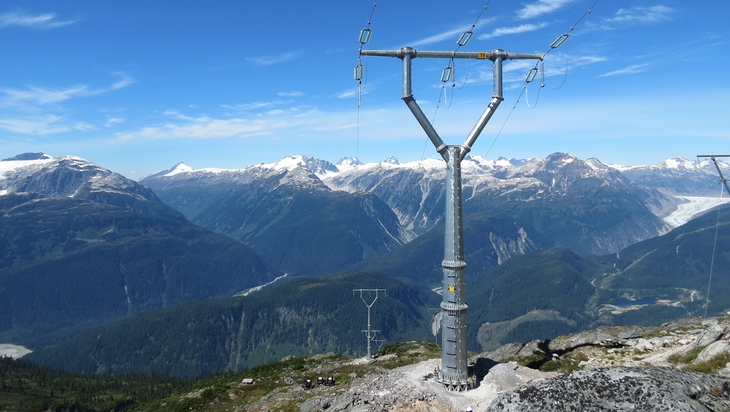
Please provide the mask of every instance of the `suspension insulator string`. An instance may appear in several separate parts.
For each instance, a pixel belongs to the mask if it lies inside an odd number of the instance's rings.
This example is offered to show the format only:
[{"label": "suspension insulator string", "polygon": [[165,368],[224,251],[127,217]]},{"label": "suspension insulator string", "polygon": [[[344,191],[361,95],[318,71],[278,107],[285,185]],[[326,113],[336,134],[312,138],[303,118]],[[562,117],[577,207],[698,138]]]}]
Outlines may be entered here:
[{"label": "suspension insulator string", "polygon": [[375,9],[377,6],[377,1],[375,1],[371,9],[370,15],[368,19],[366,27],[361,30],[358,40],[360,44],[358,54],[357,65],[354,70],[354,77],[357,82],[357,115],[356,138],[356,157],[359,161],[359,148],[360,126],[360,113],[362,98],[362,92],[364,87],[363,82],[363,76],[366,76],[366,72],[361,59],[363,49],[370,39],[372,32],[370,28]]}]

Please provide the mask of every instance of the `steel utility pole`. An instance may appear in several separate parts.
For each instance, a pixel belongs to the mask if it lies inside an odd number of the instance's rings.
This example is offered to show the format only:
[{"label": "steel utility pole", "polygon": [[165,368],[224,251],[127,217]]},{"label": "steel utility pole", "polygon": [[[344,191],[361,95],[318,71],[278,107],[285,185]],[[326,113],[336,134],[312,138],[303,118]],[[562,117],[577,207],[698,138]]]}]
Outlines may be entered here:
[{"label": "steel utility pole", "polygon": [[[361,300],[364,302],[368,310],[367,330],[362,330],[366,335],[368,341],[367,346],[367,359],[372,359],[371,353],[372,343],[376,336],[380,331],[371,329],[371,308],[374,304],[378,297],[379,292],[386,292],[386,289],[353,289],[353,295],[359,292]],[[369,296],[372,296],[372,293],[375,293],[375,298],[369,303],[365,299],[362,292],[368,292]]]},{"label": "steel utility pole", "polygon": [[[509,53],[499,49],[487,52],[425,51],[406,47],[396,50],[361,50],[359,55],[372,56],[395,57],[402,59],[402,98],[437,150],[446,163],[446,202],[444,259],[442,263],[443,277],[443,290],[441,308],[443,314],[442,325],[442,359],[437,378],[449,390],[463,391],[474,387],[474,380],[469,376],[467,362],[466,335],[466,314],[468,308],[465,297],[465,272],[463,230],[461,172],[461,163],[503,99],[502,66],[504,60],[527,59],[543,60],[544,54],[531,54]],[[491,60],[493,64],[493,94],[491,100],[476,124],[461,145],[446,145],[422,111],[412,93],[412,58],[435,58]],[[359,65],[356,69],[356,78],[362,71]]]}]

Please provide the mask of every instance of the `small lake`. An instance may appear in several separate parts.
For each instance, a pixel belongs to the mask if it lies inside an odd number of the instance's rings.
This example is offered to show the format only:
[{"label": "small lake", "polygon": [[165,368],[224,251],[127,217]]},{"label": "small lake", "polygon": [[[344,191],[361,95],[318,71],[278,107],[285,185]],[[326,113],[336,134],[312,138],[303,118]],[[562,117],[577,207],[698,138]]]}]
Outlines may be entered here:
[{"label": "small lake", "polygon": [[619,307],[623,308],[635,305],[651,305],[656,304],[657,300],[655,297],[646,297],[637,300],[623,299],[618,299],[612,304]]}]

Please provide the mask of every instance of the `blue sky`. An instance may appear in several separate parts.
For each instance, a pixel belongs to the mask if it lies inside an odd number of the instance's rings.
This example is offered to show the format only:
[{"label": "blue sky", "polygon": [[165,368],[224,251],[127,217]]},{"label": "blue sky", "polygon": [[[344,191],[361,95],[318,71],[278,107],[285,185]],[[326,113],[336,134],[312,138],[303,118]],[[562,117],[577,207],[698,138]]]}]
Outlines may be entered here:
[{"label": "blue sky", "polygon": [[[401,62],[397,58],[363,57],[366,74],[359,111],[353,69],[357,63],[358,37],[373,9],[373,0],[270,1],[68,1],[3,1],[0,5],[0,159],[35,150],[56,156],[76,155],[135,179],[183,161],[193,167],[237,168],[299,154],[335,162],[344,157],[357,157],[368,163],[395,156],[402,162],[438,156],[401,99]],[[600,0],[586,16],[596,0],[492,0],[477,21],[487,1],[379,0],[373,14],[369,49],[396,49],[407,45],[422,50],[455,50],[458,37],[476,21],[473,40],[460,50],[545,53],[553,41],[579,21],[565,44],[546,55],[544,88],[539,77],[524,92],[524,78],[535,61],[515,61],[504,64],[504,101],[472,149],[474,154],[488,157],[543,157],[558,150],[615,164],[653,164],[670,157],[730,153],[730,87],[726,77],[730,64],[730,1]],[[440,82],[446,59],[415,59],[413,65],[414,95],[446,143],[461,144],[487,104],[492,94],[491,61],[456,61],[454,86]]]}]

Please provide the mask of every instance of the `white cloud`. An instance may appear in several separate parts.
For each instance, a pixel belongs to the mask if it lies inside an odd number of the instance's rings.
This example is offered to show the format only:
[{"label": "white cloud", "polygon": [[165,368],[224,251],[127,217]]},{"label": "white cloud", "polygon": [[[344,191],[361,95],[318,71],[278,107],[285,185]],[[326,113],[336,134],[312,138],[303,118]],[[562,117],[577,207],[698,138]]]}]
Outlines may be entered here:
[{"label": "white cloud", "polygon": [[117,124],[121,124],[125,122],[125,119],[120,117],[112,117],[108,119],[105,124],[106,127],[112,127]]},{"label": "white cloud", "polygon": [[[545,77],[560,76],[565,75],[566,63],[570,70],[576,67],[580,67],[602,62],[608,60],[604,57],[591,55],[577,56],[555,53],[545,56]],[[523,84],[527,74],[533,67],[538,67],[535,60],[515,60],[506,62],[503,67],[504,76],[503,80],[505,84],[517,82]],[[491,67],[480,69],[477,75],[470,79],[468,83],[480,84],[481,83],[491,83],[493,80],[493,75]],[[539,73],[536,81],[539,81],[540,75]]]},{"label": "white cloud", "polygon": [[21,12],[9,12],[11,13],[0,14],[0,28],[16,26],[43,30],[66,26],[77,22],[72,20],[63,21],[57,20],[58,15],[54,13],[50,13],[37,15],[31,15]]},{"label": "white cloud", "polygon": [[460,35],[465,31],[462,29],[455,29],[449,31],[430,36],[425,38],[408,43],[409,46],[416,47],[435,43],[450,39],[459,39],[454,36]]},{"label": "white cloud", "polygon": [[62,102],[73,97],[88,93],[88,86],[76,86],[65,89],[56,89],[30,86],[24,90],[12,89],[7,88],[0,90],[6,96],[1,101],[4,106],[23,104],[27,103],[44,105],[43,104]]},{"label": "white cloud", "polygon": [[294,59],[300,56],[301,52],[289,52],[285,53],[282,53],[278,55],[266,56],[250,57],[245,59],[258,65],[263,65],[263,66],[276,64],[286,62]]},{"label": "white cloud", "polygon": [[[351,88],[353,89],[348,89],[338,93],[336,95],[337,98],[342,99],[351,98],[357,96],[358,92],[359,91],[355,88]],[[363,91],[362,94],[366,94]]]},{"label": "white cloud", "polygon": [[[454,48],[458,47],[456,42],[462,34],[466,31],[465,27],[468,28],[471,26],[461,26],[457,28],[440,33],[421,39],[409,42],[407,45],[413,47],[417,47],[447,40],[453,40]],[[481,19],[477,24],[475,28],[479,28],[491,22],[495,19]]]},{"label": "white cloud", "polygon": [[145,127],[135,133],[121,133],[117,136],[122,140],[128,140],[136,137],[150,139],[183,138],[206,139],[232,137],[264,132],[273,125],[262,120],[256,119],[251,120],[238,118],[228,119],[215,119],[207,117],[200,117],[187,122],[178,124],[172,123],[167,123],[161,126],[157,126]]},{"label": "white cloud", "polygon": [[539,24],[523,24],[519,26],[514,27],[510,27],[498,28],[487,34],[480,35],[479,38],[481,40],[492,38],[505,35],[515,34],[533,31],[543,28],[548,26],[548,23],[541,23]]},{"label": "white cloud", "polygon": [[611,23],[616,22],[655,22],[665,20],[669,20],[674,10],[665,6],[657,5],[658,6],[646,7],[635,7],[631,9],[619,9],[613,18],[606,19],[606,21]]},{"label": "white cloud", "polygon": [[64,120],[62,117],[51,115],[41,116],[41,117],[21,119],[22,118],[4,118],[0,119],[0,128],[13,132],[21,134],[38,135],[45,135],[69,131],[69,127],[60,123]]},{"label": "white cloud", "polygon": [[257,102],[237,104],[238,105],[221,105],[223,108],[236,110],[241,111],[252,111],[261,109],[265,109],[280,105],[287,103],[286,101],[280,100],[275,100],[273,101]]},{"label": "white cloud", "polygon": [[631,74],[640,73],[646,71],[645,69],[650,65],[648,64],[642,64],[638,65],[634,65],[618,70],[606,73],[599,76],[600,77],[605,77],[619,75]]},{"label": "white cloud", "polygon": [[0,98],[0,105],[5,106],[14,106],[28,104],[42,105],[62,102],[72,98],[92,96],[123,88],[135,82],[133,78],[123,73],[115,73],[122,78],[108,87],[97,89],[92,89],[85,85],[74,86],[63,89],[59,89],[31,86],[27,86],[27,89],[13,89],[9,88],[1,89],[0,92],[4,94],[4,98]]},{"label": "white cloud", "polygon": [[120,140],[141,139],[210,139],[244,137],[267,135],[275,136],[297,134],[309,131],[341,130],[353,127],[353,118],[350,113],[344,114],[340,113],[324,112],[308,107],[295,107],[286,109],[275,109],[260,113],[228,118],[214,118],[206,116],[196,117],[185,117],[175,116],[175,111],[167,111],[172,118],[160,124],[147,126],[136,131],[116,134]]},{"label": "white cloud", "polygon": [[520,19],[526,19],[538,17],[538,16],[552,12],[560,8],[573,2],[575,0],[539,0],[535,3],[529,4],[517,11],[517,17]]},{"label": "white cloud", "polygon": [[75,125],[75,129],[78,130],[83,131],[87,131],[91,130],[96,129],[96,127],[92,125],[85,122],[79,122]]},{"label": "white cloud", "polygon": [[136,82],[133,78],[125,73],[121,72],[117,72],[113,74],[120,76],[121,79],[114,83],[109,87],[105,89],[100,89],[94,92],[97,94],[109,91],[118,90],[128,86]]},{"label": "white cloud", "polygon": [[278,92],[277,94],[278,96],[287,97],[299,97],[304,95],[304,92],[298,91],[287,91],[285,92]]}]

